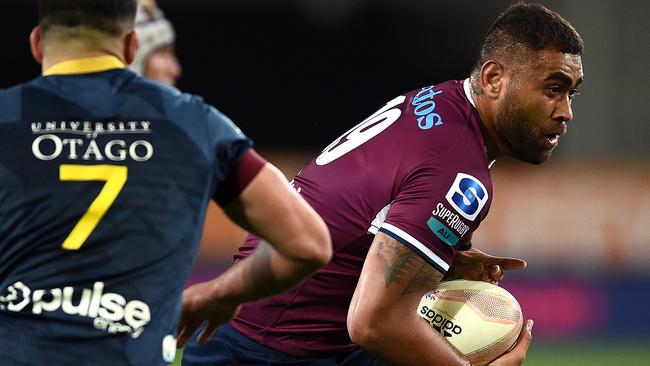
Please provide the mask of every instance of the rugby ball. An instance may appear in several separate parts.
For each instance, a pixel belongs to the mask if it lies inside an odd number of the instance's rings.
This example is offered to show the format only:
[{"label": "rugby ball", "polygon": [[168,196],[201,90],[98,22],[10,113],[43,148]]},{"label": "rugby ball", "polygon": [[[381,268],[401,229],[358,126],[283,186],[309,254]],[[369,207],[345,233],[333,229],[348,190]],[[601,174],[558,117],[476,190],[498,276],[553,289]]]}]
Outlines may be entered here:
[{"label": "rugby ball", "polygon": [[453,347],[468,358],[472,365],[485,365],[510,350],[515,343],[523,325],[523,318],[520,306],[516,299],[506,290],[498,286],[480,281],[454,280],[441,283],[432,291],[423,296],[417,309],[418,315],[427,321],[435,331],[439,332]]}]

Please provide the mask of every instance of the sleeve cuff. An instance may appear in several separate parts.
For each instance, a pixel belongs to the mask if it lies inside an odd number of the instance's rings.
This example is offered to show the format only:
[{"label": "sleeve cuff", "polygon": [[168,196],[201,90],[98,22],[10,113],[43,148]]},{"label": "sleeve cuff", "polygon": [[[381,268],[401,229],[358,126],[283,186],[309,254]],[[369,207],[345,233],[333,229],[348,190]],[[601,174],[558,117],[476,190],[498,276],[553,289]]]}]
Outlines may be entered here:
[{"label": "sleeve cuff", "polygon": [[379,230],[380,231],[392,237],[415,252],[432,266],[444,275],[448,270],[450,266],[447,262],[440,257],[434,252],[418,240],[402,230],[388,223],[384,223]]}]

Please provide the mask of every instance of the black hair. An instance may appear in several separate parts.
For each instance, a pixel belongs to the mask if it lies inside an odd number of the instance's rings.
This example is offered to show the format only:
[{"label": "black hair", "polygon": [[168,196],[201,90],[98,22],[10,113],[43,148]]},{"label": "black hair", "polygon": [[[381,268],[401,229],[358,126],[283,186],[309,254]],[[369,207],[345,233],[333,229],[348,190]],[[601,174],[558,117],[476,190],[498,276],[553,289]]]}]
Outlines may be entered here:
[{"label": "black hair", "polygon": [[583,40],[571,24],[558,14],[539,4],[519,2],[512,5],[498,17],[488,31],[481,46],[479,55],[473,71],[477,72],[488,59],[496,57],[508,57],[517,56],[517,47],[523,46],[527,49],[535,51],[546,50],[553,50],[568,54],[582,55],[583,49]]},{"label": "black hair", "polygon": [[137,6],[137,0],[38,0],[39,19],[39,23],[42,33],[45,34],[53,26],[58,26],[70,28],[81,27],[89,27],[111,36],[117,36],[126,30],[133,27]]}]

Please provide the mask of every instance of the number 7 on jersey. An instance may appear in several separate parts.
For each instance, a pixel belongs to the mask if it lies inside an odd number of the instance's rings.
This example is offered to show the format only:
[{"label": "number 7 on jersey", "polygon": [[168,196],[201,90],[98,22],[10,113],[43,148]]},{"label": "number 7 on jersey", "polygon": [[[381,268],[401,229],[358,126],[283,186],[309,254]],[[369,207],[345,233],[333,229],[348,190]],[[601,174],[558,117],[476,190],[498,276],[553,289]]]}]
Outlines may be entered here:
[{"label": "number 7 on jersey", "polygon": [[60,181],[105,181],[104,186],[98,195],[78,222],[63,243],[61,248],[69,250],[77,250],[82,246],[113,203],[123,188],[127,180],[128,170],[127,166],[101,165],[78,165],[64,164],[60,166],[59,177]]}]

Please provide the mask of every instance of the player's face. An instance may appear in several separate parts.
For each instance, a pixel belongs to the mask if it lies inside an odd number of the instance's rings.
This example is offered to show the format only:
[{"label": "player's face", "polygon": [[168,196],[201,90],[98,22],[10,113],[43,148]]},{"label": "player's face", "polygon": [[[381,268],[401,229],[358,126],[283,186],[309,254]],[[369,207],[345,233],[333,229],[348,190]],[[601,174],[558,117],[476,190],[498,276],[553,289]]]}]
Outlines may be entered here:
[{"label": "player's face", "polygon": [[583,76],[581,56],[552,51],[543,50],[531,53],[531,61],[520,68],[510,79],[504,96],[496,111],[495,126],[497,134],[508,154],[520,160],[535,164],[540,164],[548,160],[558,143],[560,138],[567,130],[566,122],[572,120],[571,100],[576,93]]},{"label": "player's face", "polygon": [[181,76],[182,70],[180,64],[176,57],[172,47],[162,47],[152,52],[147,60],[144,71],[144,76],[171,85],[175,85],[177,80]]}]

